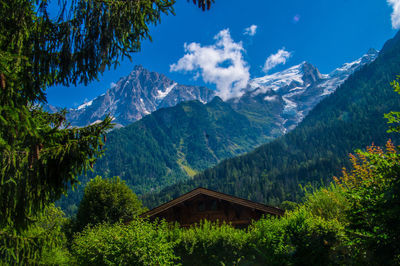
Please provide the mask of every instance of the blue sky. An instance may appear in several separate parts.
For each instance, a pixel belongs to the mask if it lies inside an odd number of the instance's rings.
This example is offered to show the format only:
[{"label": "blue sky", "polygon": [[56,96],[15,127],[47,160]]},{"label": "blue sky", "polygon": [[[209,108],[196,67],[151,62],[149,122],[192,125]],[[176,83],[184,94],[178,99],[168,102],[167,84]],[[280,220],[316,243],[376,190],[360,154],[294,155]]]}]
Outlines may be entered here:
[{"label": "blue sky", "polygon": [[307,61],[314,65],[323,73],[327,73],[346,62],[352,61],[363,55],[370,48],[380,49],[386,40],[393,37],[400,25],[400,0],[229,0],[217,0],[209,11],[203,12],[185,0],[177,0],[175,7],[176,16],[163,16],[160,24],[151,28],[152,42],[146,41],[142,43],[142,51],[133,55],[132,63],[126,58],[116,70],[105,71],[98,81],[93,82],[87,86],[48,88],[47,95],[49,104],[64,107],[74,107],[103,93],[122,76],[127,76],[137,63],[150,70],[162,73],[179,83],[194,85],[205,85],[229,95],[237,93],[239,88],[250,78],[258,77]]}]

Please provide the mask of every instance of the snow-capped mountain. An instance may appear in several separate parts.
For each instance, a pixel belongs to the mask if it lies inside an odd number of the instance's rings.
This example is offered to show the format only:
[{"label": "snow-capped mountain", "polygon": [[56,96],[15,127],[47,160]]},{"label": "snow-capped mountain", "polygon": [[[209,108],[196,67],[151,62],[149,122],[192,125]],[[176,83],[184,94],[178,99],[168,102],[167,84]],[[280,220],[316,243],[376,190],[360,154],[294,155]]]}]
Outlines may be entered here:
[{"label": "snow-capped mountain", "polygon": [[140,66],[135,66],[132,72],[127,76],[122,78],[114,85],[103,94],[81,105],[75,109],[70,109],[67,118],[73,126],[84,126],[95,122],[102,119],[108,114],[114,117],[114,123],[122,125],[126,125],[140,119],[144,116],[160,108],[174,106],[180,102],[191,100],[198,100],[204,103],[208,102],[213,99],[215,92],[205,87],[193,86],[189,86],[178,84],[165,76],[155,72],[151,72]]},{"label": "snow-capped mountain", "polygon": [[[317,68],[306,61],[282,71],[252,79],[246,88],[247,92],[240,99],[232,99],[227,102],[238,112],[248,117],[264,129],[264,134],[273,137],[279,136],[294,128],[308,113],[317,103],[330,94],[339,86],[355,71],[364,65],[373,61],[379,52],[371,48],[365,55],[351,63],[346,63],[328,74],[321,74]],[[67,118],[73,126],[83,126],[93,123],[102,119],[108,114],[114,117],[114,123],[124,126],[140,119],[144,116],[164,107],[172,107],[183,101],[198,100],[203,103],[211,101],[216,94],[213,90],[198,86],[189,86],[178,84],[164,75],[155,72],[151,72],[140,66],[135,66],[132,72],[127,76],[122,78],[102,95],[82,104],[78,108],[68,110]],[[45,107],[52,112],[56,111],[58,108],[49,105]]]},{"label": "snow-capped mountain", "polygon": [[[373,61],[378,56],[378,51],[374,49],[370,49],[365,55],[353,62],[345,64],[328,74],[321,74],[318,69],[309,63],[305,62],[285,70],[251,80],[248,86],[248,92],[239,99],[231,100],[233,107],[239,111],[247,110],[253,106],[257,106],[258,110],[251,110],[261,116],[267,114],[266,118],[272,121],[276,126],[280,126],[281,134],[294,128],[308,113],[312,108],[324,98],[335,91],[350,75],[363,66]],[[279,135],[280,131],[275,133]]]}]

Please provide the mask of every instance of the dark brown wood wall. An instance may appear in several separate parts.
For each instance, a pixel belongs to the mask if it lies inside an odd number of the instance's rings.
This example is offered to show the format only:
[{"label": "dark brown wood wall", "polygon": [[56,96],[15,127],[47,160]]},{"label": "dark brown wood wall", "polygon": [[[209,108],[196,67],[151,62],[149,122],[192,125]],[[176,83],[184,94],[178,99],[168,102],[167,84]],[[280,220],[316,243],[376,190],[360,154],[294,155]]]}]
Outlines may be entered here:
[{"label": "dark brown wood wall", "polygon": [[160,219],[164,219],[169,222],[178,222],[181,226],[186,227],[199,222],[202,220],[216,221],[230,223],[235,226],[240,227],[246,226],[250,224],[252,220],[259,220],[264,213],[261,211],[223,200],[204,195],[199,195],[170,208],[152,217],[152,219],[158,218]]}]

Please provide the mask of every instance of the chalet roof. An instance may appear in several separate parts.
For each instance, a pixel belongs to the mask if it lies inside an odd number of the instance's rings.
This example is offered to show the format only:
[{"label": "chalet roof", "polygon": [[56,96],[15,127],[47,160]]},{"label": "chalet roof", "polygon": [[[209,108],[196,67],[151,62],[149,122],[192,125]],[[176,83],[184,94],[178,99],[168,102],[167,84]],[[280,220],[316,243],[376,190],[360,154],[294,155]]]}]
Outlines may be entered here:
[{"label": "chalet roof", "polygon": [[219,192],[214,191],[212,190],[199,187],[179,197],[161,205],[141,215],[143,217],[150,217],[158,214],[183,202],[202,194],[208,196],[243,206],[261,211],[265,213],[281,216],[284,214],[284,210],[274,207],[270,206],[244,199],[233,196]]}]

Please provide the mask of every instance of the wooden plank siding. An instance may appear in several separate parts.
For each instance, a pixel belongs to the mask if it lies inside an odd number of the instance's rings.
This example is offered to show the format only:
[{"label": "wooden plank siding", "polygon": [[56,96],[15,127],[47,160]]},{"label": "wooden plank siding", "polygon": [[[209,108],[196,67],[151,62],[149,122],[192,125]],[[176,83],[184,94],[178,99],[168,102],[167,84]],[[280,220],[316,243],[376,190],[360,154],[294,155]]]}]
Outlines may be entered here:
[{"label": "wooden plank siding", "polygon": [[235,197],[222,193],[202,188],[197,188],[171,201],[157,207],[141,215],[143,217],[147,217],[151,220],[157,219],[164,219],[169,222],[178,222],[181,226],[186,227],[198,223],[202,220],[208,220],[214,222],[218,221],[232,224],[233,226],[240,227],[248,226],[254,220],[258,220],[264,215],[275,215],[280,216],[284,214],[284,210],[270,206]]}]

